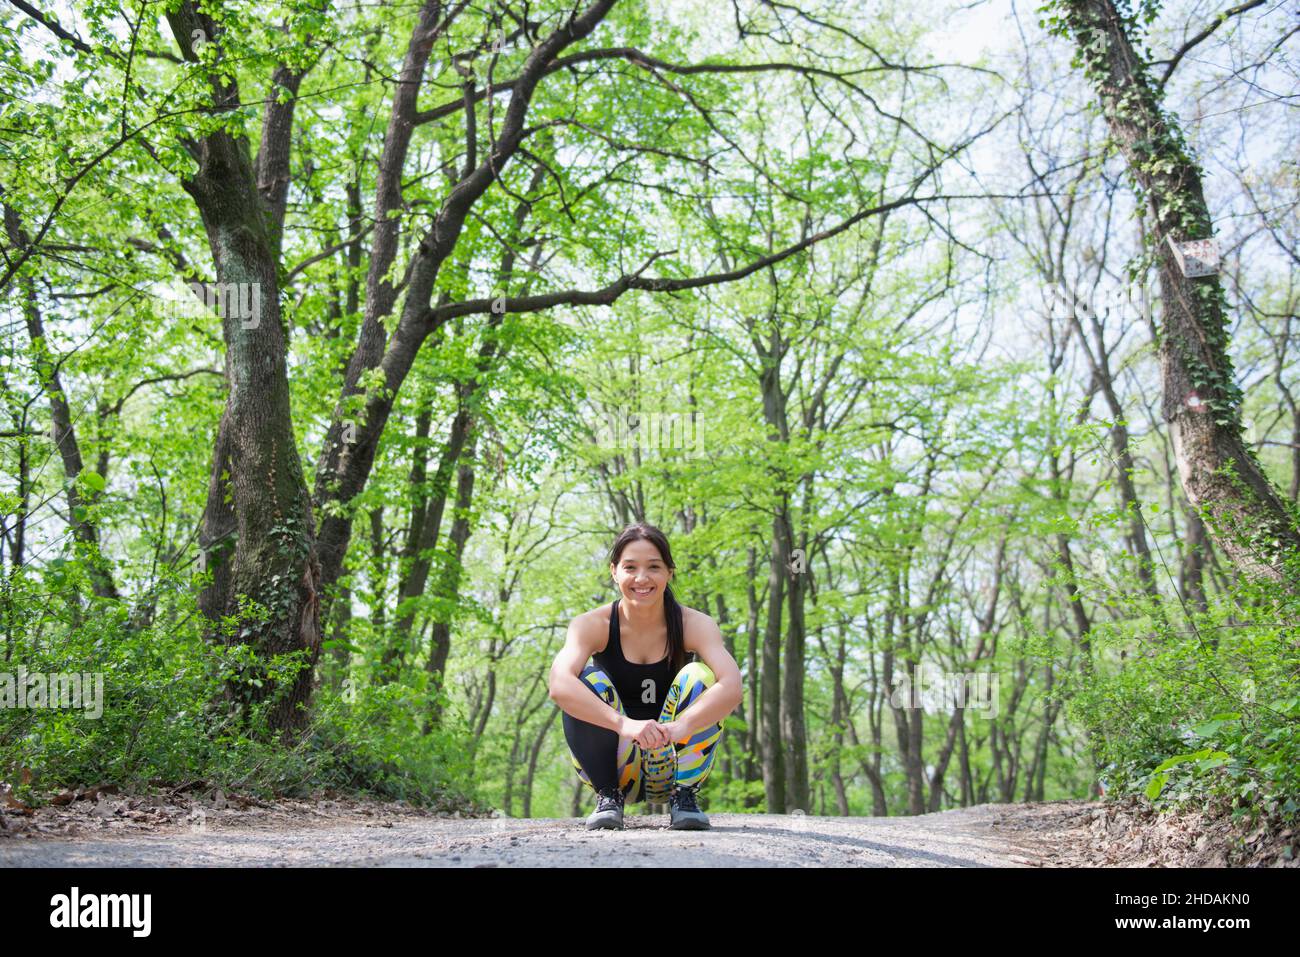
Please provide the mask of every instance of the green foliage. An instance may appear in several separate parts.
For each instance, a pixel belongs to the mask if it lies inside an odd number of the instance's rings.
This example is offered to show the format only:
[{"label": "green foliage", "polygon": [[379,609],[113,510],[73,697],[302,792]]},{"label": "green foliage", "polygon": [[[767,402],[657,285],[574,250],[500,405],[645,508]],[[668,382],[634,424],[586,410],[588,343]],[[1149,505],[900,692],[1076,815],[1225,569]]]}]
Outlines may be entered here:
[{"label": "green foliage", "polygon": [[[38,803],[60,789],[107,783],[128,787],[196,781],[262,795],[303,795],[324,786],[415,803],[463,804],[461,782],[472,777],[456,746],[457,732],[442,724],[423,734],[428,698],[423,688],[393,684],[342,694],[327,687],[318,694],[309,727],[292,745],[284,746],[264,723],[275,696],[260,700],[247,714],[231,705],[230,691],[243,681],[260,687],[264,678],[284,688],[302,663],[289,655],[261,662],[248,645],[208,646],[203,641],[186,576],[173,574],[157,590],[162,613],[148,626],[129,620],[124,605],[97,599],[79,613],[56,602],[37,615],[47,583],[17,575],[5,600],[28,614],[10,618],[15,625],[0,672],[16,677],[74,673],[102,681],[101,708],[87,689],[77,707],[0,707],[0,780],[16,785],[20,796]],[[85,573],[76,561],[53,566],[64,583]]]},{"label": "green foliage", "polygon": [[306,794],[321,787],[384,798],[403,800],[416,805],[464,804],[466,783],[473,779],[463,754],[461,730],[442,722],[425,734],[427,696],[420,690],[396,683],[382,685],[368,685],[351,694],[324,687],[314,699],[311,723],[298,743],[288,749],[254,742],[250,737],[241,736],[224,774],[234,783],[271,793]]},{"label": "green foliage", "polygon": [[[198,776],[218,756],[206,729],[214,718],[207,710],[215,687],[192,627],[178,627],[176,618],[162,617],[146,628],[127,621],[124,606],[97,599],[74,627],[67,606],[45,604],[45,612],[21,619],[22,628],[12,634],[0,672],[16,675],[20,673],[98,675],[102,685],[102,717],[92,718],[86,708],[0,708],[0,778],[14,782],[20,767],[32,772],[31,787],[40,791],[96,783],[136,784],[156,777],[178,782]],[[24,579],[15,584],[31,591],[14,599],[35,601],[40,584]],[[169,597],[183,604],[185,593],[175,590]],[[74,563],[63,563],[59,571],[74,570]]]},{"label": "green foliage", "polygon": [[1205,613],[1191,611],[1185,629],[1174,629],[1145,618],[1137,629],[1125,621],[1097,625],[1091,635],[1098,662],[1097,675],[1076,689],[1069,710],[1093,738],[1109,792],[1144,794],[1159,807],[1208,802],[1213,797],[1227,798],[1239,816],[1277,815],[1291,821],[1296,815],[1300,790],[1300,683],[1293,666],[1300,637],[1300,602],[1272,586],[1244,582],[1233,591],[1213,600]]},{"label": "green foliage", "polygon": [[[433,331],[395,392],[386,366],[359,374],[353,395],[341,391],[365,310],[377,158],[415,7],[223,3],[194,57],[165,17],[147,16],[128,60],[123,6],[93,0],[79,8],[77,27],[99,52],[75,52],[27,17],[0,18],[0,50],[12,96],[0,103],[0,177],[7,205],[30,234],[52,217],[43,248],[14,281],[48,317],[42,341],[4,340],[2,519],[46,536],[71,481],[133,612],[89,596],[107,562],[85,543],[30,543],[20,562],[6,551],[0,588],[5,668],[103,673],[108,699],[102,719],[57,709],[0,712],[0,776],[37,797],[72,784],[198,781],[274,795],[332,787],[421,802],[474,791],[517,810],[528,779],[533,813],[568,813],[574,776],[543,679],[570,618],[607,597],[601,558],[610,525],[634,509],[672,534],[683,601],[704,610],[727,607],[737,660],[746,668],[772,596],[767,560],[774,517],[786,518],[809,547],[804,685],[809,774],[822,805],[839,775],[853,813],[872,811],[871,767],[891,813],[911,800],[881,672],[883,656],[1003,675],[999,717],[966,716],[959,760],[969,765],[976,801],[1022,793],[1030,769],[1052,797],[1079,794],[1093,772],[1078,729],[1095,734],[1115,786],[1166,803],[1222,789],[1240,801],[1295,810],[1293,643],[1268,622],[1290,621],[1267,594],[1221,596],[1183,622],[1170,598],[1146,599],[1132,557],[1116,547],[1132,519],[1099,457],[1074,471],[1074,452],[1110,441],[1107,422],[1074,423],[1072,368],[973,357],[963,313],[980,296],[998,326],[1007,318],[964,259],[973,248],[939,239],[930,200],[904,205],[734,282],[664,295],[626,295],[609,308],[460,316]],[[681,74],[612,56],[549,72],[530,96],[526,145],[469,211],[428,302],[601,288],[622,274],[682,278],[736,269],[897,197],[895,183],[948,193],[922,166],[954,144],[911,142],[912,117],[964,116],[940,69],[891,71],[877,61],[909,62],[926,25],[851,20],[824,33],[759,4],[736,48],[703,49],[719,23],[708,4],[665,18],[622,4],[588,43],[725,69]],[[218,128],[243,138],[255,157],[267,98],[286,103],[290,90],[267,83],[275,66],[312,67],[298,91],[277,293],[287,331],[292,436],[309,468],[322,466],[322,436],[339,419],[360,424],[381,395],[394,403],[364,488],[351,499],[313,502],[314,518],[357,517],[305,732],[287,745],[270,733],[266,717],[306,663],[303,652],[261,659],[254,651],[291,626],[310,537],[299,512],[278,522],[213,645],[204,644],[193,595],[234,552],[229,536],[208,551],[204,574],[181,574],[208,501],[212,439],[226,394],[219,317],[173,315],[153,284],[210,270],[213,250],[184,182],[196,169],[187,141]],[[484,85],[488,57],[449,59],[498,33],[498,11],[467,7],[440,37],[420,92],[420,111],[402,180],[399,253],[386,268],[400,304],[378,320],[391,335],[409,294],[412,258],[465,158],[469,126],[457,106],[466,68]],[[1188,169],[1194,155],[1151,91],[1125,89],[1115,105],[1166,117],[1165,130],[1137,144],[1137,168],[1190,235],[1208,235],[1208,213],[1161,186]],[[589,425],[614,409],[701,413],[709,454],[600,448]],[[707,800],[717,811],[761,808],[763,782],[744,780],[746,722],[731,715]],[[1041,9],[1091,81],[1104,79],[1105,38],[1074,15],[1084,4],[1056,0]],[[56,368],[75,416],[85,468],[66,481],[42,416]],[[425,590],[400,602],[396,586],[417,558],[405,540],[415,514],[441,495],[444,509]],[[1187,343],[1174,343],[1221,424],[1240,400],[1230,365],[1207,366]],[[568,4],[541,4],[493,64],[493,83],[515,76],[530,49],[527,33],[570,12]],[[832,721],[834,642],[839,642],[858,743]],[[487,95],[476,108],[477,162],[488,156],[507,98]],[[457,413],[474,413],[475,440],[435,478]],[[446,690],[428,683],[429,626],[449,632]],[[1227,345],[1222,286],[1195,285],[1215,323],[1204,331],[1216,349]],[[1132,0],[1119,10],[1135,45],[1160,10],[1158,0]],[[926,762],[946,745],[948,714],[917,715]],[[997,556],[1006,560],[989,632],[975,635]],[[1097,621],[1086,657],[1072,631],[1076,609]],[[218,103],[213,81],[239,81],[240,103]],[[468,520],[469,546],[458,556],[446,526]],[[468,510],[453,503],[466,472],[477,480]],[[747,70],[806,56],[815,70]],[[1073,727],[1043,720],[1071,700]],[[1136,276],[1155,260],[1151,247],[1130,262]],[[226,505],[241,475],[222,470]],[[1115,370],[1142,357],[1126,343]],[[1259,528],[1261,555],[1279,536]],[[1028,756],[1042,727],[1043,761]],[[299,487],[296,465],[276,478]]]}]

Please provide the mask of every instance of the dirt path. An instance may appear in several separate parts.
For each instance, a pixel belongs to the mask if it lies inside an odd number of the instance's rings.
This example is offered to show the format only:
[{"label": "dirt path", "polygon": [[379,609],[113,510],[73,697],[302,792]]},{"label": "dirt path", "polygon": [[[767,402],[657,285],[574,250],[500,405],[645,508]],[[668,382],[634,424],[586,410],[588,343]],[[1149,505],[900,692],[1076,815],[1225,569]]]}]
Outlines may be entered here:
[{"label": "dirt path", "polygon": [[1296,835],[1282,825],[1239,830],[1221,812],[1211,818],[1200,812],[1158,815],[1141,800],[990,804],[912,817],[827,817],[762,814],[711,814],[713,829],[705,832],[668,831],[666,814],[628,814],[624,831],[586,831],[583,818],[464,817],[460,810],[417,809],[405,804],[320,795],[308,800],[261,801],[222,793],[126,795],[98,787],[38,809],[0,802],[0,868],[66,866],[308,866],[531,867],[596,865],[726,867],[1149,867],[1298,866]]},{"label": "dirt path", "polygon": [[97,866],[319,865],[451,867],[620,865],[625,866],[794,866],[943,867],[1032,866],[1044,862],[1021,842],[1015,843],[992,826],[998,806],[987,805],[909,818],[856,818],[729,814],[712,814],[712,831],[682,832],[666,829],[667,815],[629,816],[625,831],[586,831],[580,819],[466,819],[375,814],[375,820],[326,819],[314,824],[204,824],[201,831],[178,825],[153,828],[151,833],[110,832],[61,838],[41,836],[0,840],[0,867]]}]

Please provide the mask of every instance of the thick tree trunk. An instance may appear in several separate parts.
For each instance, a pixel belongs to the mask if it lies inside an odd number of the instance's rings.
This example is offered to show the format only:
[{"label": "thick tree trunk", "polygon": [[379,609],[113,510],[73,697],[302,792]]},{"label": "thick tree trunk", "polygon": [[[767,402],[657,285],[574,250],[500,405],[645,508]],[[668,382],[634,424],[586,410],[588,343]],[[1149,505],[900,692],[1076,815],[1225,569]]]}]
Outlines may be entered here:
[{"label": "thick tree trunk", "polygon": [[[268,701],[268,725],[288,741],[305,723],[321,641],[318,597],[322,572],[316,555],[314,517],[293,433],[286,363],[287,341],[281,314],[275,250],[279,226],[276,210],[266,205],[260,195],[247,141],[217,129],[190,146],[199,170],[182,184],[200,211],[214,262],[226,359],[227,402],[218,431],[209,502],[199,540],[209,562],[224,566],[200,605],[211,618],[209,635],[232,644],[251,646],[258,660],[229,683],[226,695],[243,710]],[[191,38],[197,32],[219,39],[220,26],[189,3],[166,15],[186,60],[196,60]],[[302,664],[292,681],[274,682],[265,673],[270,657],[293,654]],[[287,152],[258,163],[273,204],[279,194],[280,168],[287,160]],[[243,617],[232,635],[221,631],[220,617],[237,615],[244,595],[266,613]],[[239,91],[232,81],[211,80],[218,110],[240,103]],[[292,117],[278,116],[278,136],[287,137]],[[221,542],[229,547],[213,555],[208,551]]]},{"label": "thick tree trunk", "polygon": [[1184,276],[1168,243],[1207,239],[1213,235],[1199,168],[1189,156],[1180,130],[1161,112],[1160,92],[1135,49],[1130,35],[1134,21],[1120,16],[1112,0],[1062,0],[1061,7],[1089,78],[1099,93],[1103,113],[1152,214],[1152,242],[1157,257],[1164,325],[1159,343],[1163,382],[1163,417],[1169,424],[1179,475],[1190,504],[1206,513],[1208,531],[1233,564],[1248,575],[1297,587],[1293,562],[1300,559],[1300,517],[1273,485],[1242,438],[1241,398],[1227,350],[1226,303],[1218,274],[1193,279]]}]

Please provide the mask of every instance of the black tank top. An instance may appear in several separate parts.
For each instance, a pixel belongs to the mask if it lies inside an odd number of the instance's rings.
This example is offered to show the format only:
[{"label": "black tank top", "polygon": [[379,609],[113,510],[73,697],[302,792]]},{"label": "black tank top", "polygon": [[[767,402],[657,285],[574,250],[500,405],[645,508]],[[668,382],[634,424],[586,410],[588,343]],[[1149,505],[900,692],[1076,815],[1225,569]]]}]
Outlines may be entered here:
[{"label": "black tank top", "polygon": [[660,716],[665,696],[676,674],[669,655],[660,661],[652,664],[640,664],[629,662],[625,657],[621,648],[618,604],[618,598],[611,605],[609,635],[606,648],[592,656],[594,662],[609,676],[628,715],[637,720],[657,720]]}]

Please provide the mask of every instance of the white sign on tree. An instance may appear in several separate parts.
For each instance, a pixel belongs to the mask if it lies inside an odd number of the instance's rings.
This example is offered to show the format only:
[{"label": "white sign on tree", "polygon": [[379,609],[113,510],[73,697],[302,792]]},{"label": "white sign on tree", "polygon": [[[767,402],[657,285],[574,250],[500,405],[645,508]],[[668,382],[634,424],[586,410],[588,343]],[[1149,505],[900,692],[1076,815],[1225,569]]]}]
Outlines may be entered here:
[{"label": "white sign on tree", "polygon": [[1194,240],[1180,243],[1175,241],[1171,235],[1166,236],[1183,276],[1191,278],[1216,274],[1219,269],[1220,260],[1219,251],[1216,241],[1212,239]]}]

